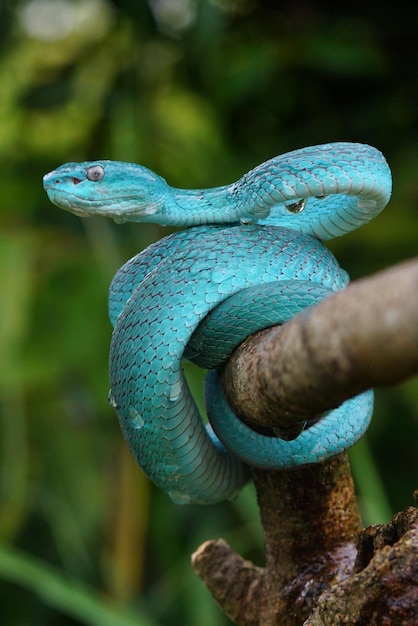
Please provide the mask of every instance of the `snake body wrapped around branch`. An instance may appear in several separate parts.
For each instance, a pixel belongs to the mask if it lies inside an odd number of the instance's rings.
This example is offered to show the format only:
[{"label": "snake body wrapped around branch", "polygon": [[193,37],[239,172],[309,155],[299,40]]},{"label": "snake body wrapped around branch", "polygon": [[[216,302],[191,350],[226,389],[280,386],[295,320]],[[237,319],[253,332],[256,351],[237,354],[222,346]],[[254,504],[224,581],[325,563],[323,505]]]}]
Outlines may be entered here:
[{"label": "snake body wrapped around branch", "polygon": [[[273,432],[256,432],[232,413],[224,396],[215,370],[250,333],[282,322],[348,285],[348,276],[322,241],[348,233],[374,218],[386,206],[391,194],[391,172],[381,152],[369,146],[343,142],[300,149],[274,158],[254,168],[235,183],[214,189],[186,190],[172,188],[157,174],[140,165],[114,161],[101,161],[66,164],[44,176],[44,187],[53,203],[80,216],[105,215],[119,222],[150,222],[190,227],[160,240],[130,260],[116,274],[110,287],[109,314],[114,327],[110,353],[111,399],[132,454],[150,478],[179,503],[213,503],[236,496],[247,477],[246,465],[277,469],[318,462],[350,447],[366,430],[373,408],[373,391],[366,391],[307,425],[296,438],[288,442]],[[210,426],[205,426],[186,382],[180,363],[186,358],[210,370],[206,390]]]}]

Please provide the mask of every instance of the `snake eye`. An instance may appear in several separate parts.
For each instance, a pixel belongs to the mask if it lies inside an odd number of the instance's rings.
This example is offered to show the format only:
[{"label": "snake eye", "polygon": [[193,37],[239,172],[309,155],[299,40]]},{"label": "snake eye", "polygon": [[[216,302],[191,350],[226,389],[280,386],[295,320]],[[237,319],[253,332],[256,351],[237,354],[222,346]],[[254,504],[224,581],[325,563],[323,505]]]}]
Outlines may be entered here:
[{"label": "snake eye", "polygon": [[104,169],[103,167],[99,165],[94,165],[96,166],[89,167],[87,170],[87,179],[94,182],[101,181],[104,176]]}]

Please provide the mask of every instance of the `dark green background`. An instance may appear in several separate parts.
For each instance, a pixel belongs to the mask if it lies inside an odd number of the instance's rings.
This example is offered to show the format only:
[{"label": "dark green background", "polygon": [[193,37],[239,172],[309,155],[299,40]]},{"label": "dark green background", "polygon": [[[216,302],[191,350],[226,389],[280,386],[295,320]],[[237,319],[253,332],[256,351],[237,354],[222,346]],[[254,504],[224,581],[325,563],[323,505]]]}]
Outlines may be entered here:
[{"label": "dark green background", "polygon": [[[42,187],[42,175],[65,161],[104,158],[141,162],[180,187],[199,187],[228,183],[268,157],[306,145],[338,140],[367,142],[383,150],[393,171],[394,197],[382,215],[360,231],[329,244],[352,278],[362,276],[415,255],[417,247],[418,153],[417,133],[418,53],[418,9],[414,3],[320,3],[243,0],[64,1],[33,0],[29,2],[0,1],[0,285],[0,366],[1,440],[0,473],[0,602],[2,623],[20,626],[93,624],[122,626],[221,625],[228,624],[190,568],[190,554],[203,540],[223,536],[241,553],[262,563],[262,539],[251,487],[234,503],[208,507],[178,507],[149,483],[131,461],[108,400],[107,359],[110,331],[106,310],[107,288],[112,275],[124,261],[166,231],[151,225],[118,225],[102,220],[81,220],[50,205]],[[416,378],[395,389],[377,391],[375,417],[367,439],[352,454],[364,523],[387,521],[393,512],[410,504],[417,484],[418,384]]]}]

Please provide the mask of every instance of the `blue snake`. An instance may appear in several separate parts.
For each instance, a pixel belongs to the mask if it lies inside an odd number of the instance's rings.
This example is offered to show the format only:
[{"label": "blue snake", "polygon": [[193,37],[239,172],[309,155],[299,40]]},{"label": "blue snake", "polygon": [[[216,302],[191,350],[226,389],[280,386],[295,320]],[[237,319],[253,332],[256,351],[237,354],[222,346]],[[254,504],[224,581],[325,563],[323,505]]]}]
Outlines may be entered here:
[{"label": "blue snake", "polygon": [[[230,411],[215,370],[250,333],[283,322],[348,285],[348,276],[322,241],[342,235],[370,221],[386,206],[391,194],[391,173],[381,152],[364,144],[340,142],[299,149],[271,159],[248,172],[235,183],[215,188],[195,190],[174,189],[162,178],[142,165],[108,160],[65,164],[44,176],[44,186],[52,203],[81,216],[103,215],[119,222],[148,222],[187,227],[155,243],[126,263],[116,274],[110,287],[109,314],[114,327],[110,351],[110,401],[116,410],[123,434],[135,459],[150,478],[177,503],[212,503],[235,497],[248,477],[248,465],[275,470],[318,462],[347,449],[365,433],[373,410],[373,391],[366,391],[307,425],[294,440],[281,439],[274,431],[260,432],[248,426]],[[205,426],[187,384],[181,365],[184,358],[210,370],[205,384],[209,424]]]}]

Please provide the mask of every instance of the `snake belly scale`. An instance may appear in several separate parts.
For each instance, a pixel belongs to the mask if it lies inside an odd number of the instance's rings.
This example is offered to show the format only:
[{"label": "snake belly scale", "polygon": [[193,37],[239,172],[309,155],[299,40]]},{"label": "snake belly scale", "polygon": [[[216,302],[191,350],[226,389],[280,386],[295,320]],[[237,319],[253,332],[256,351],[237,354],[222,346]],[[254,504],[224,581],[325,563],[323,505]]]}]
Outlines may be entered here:
[{"label": "snake belly scale", "polygon": [[[361,144],[337,143],[300,149],[263,163],[231,185],[207,190],[184,190],[171,188],[166,181],[143,166],[114,161],[101,161],[66,164],[44,176],[44,187],[53,203],[80,216],[105,215],[117,221],[149,221],[190,227],[162,239],[134,257],[118,271],[111,284],[108,310],[114,327],[110,352],[111,399],[130,450],[147,475],[177,503],[213,503],[234,497],[248,477],[247,464],[275,470],[320,461],[350,447],[365,432],[372,413],[373,395],[369,390],[323,416],[291,442],[252,430],[233,414],[224,397],[215,369],[249,333],[282,322],[347,285],[348,276],[321,240],[339,236],[369,221],[383,209],[391,195],[391,176],[386,161],[378,150]],[[206,387],[210,425],[205,427],[185,379],[180,362],[185,358],[211,369]]]}]

